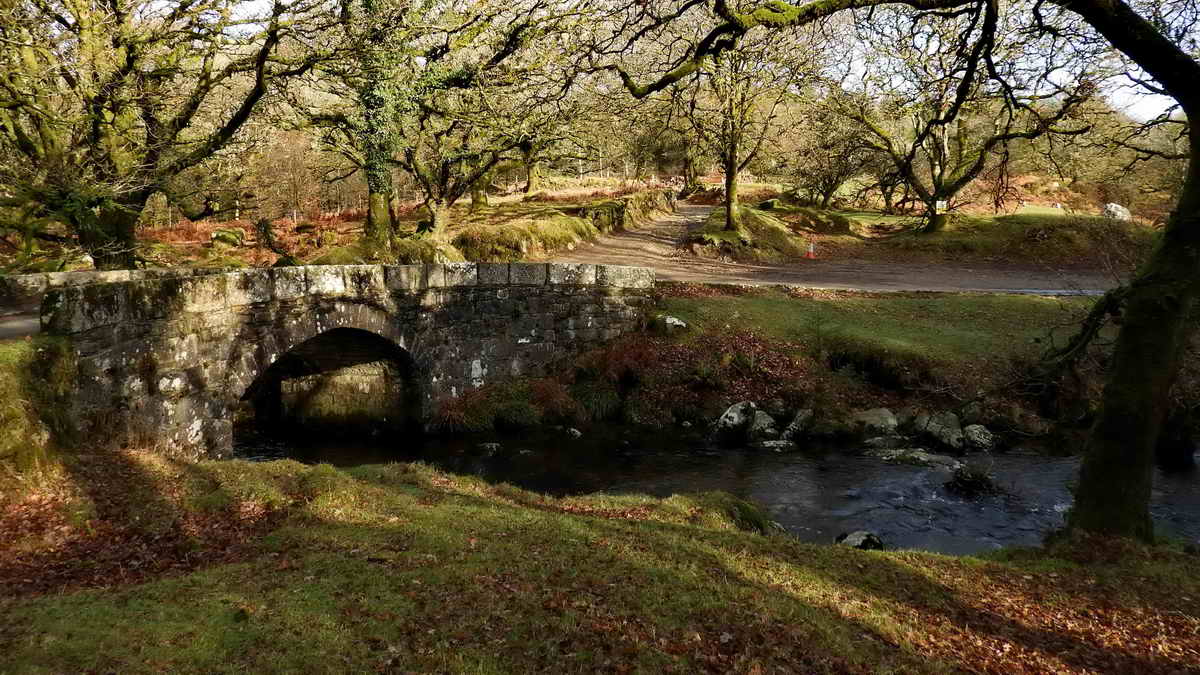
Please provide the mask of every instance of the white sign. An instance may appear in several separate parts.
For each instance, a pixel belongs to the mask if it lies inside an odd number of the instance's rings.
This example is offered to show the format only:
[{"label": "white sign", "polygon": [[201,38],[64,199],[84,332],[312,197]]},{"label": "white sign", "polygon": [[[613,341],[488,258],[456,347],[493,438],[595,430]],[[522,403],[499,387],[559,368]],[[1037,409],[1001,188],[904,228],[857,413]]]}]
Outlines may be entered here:
[{"label": "white sign", "polygon": [[935,212],[940,213],[946,211],[948,208],[948,202],[944,200],[938,200],[935,204]]}]

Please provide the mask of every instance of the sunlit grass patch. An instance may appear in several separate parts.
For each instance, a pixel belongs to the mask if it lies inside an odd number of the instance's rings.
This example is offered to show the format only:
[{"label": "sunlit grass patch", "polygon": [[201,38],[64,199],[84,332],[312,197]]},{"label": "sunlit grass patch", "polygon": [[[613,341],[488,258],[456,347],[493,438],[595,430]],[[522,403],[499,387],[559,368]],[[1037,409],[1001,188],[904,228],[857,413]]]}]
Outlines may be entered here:
[{"label": "sunlit grass patch", "polygon": [[[410,464],[369,465],[348,470],[288,463],[201,462],[189,468],[143,453],[125,453],[122,471],[94,476],[79,492],[127,491],[131,480],[178,520],[191,522],[187,505],[197,494],[221,489],[252,501],[267,495],[287,495],[270,529],[254,531],[236,560],[160,569],[129,584],[0,599],[7,622],[0,630],[0,663],[15,671],[217,672],[343,670],[451,671],[816,672],[1087,671],[1111,667],[1126,673],[1186,670],[1198,657],[1195,557],[1171,549],[1143,547],[1116,560],[1082,563],[1055,553],[1002,552],[982,560],[909,552],[866,552],[753,533],[769,526],[753,506],[718,492],[656,499],[637,495],[596,495],[556,498]],[[203,558],[216,541],[198,537],[191,554]]]}]

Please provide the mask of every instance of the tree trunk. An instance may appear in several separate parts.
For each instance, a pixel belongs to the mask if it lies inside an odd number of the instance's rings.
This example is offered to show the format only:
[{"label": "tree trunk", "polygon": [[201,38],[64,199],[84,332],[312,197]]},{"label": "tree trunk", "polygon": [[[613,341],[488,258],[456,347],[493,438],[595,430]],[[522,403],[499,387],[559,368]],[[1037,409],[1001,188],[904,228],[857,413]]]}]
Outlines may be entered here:
[{"label": "tree trunk", "polygon": [[725,231],[738,231],[738,190],[736,158],[731,159],[727,157],[723,160],[725,175],[725,190],[726,212]]},{"label": "tree trunk", "polygon": [[684,180],[683,193],[686,195],[690,195],[696,192],[698,187],[698,179],[695,161],[690,152],[686,152],[683,165]]},{"label": "tree trunk", "polygon": [[422,224],[421,232],[432,237],[439,237],[444,235],[449,222],[450,205],[443,200],[430,199],[426,201],[425,205],[430,215],[429,220]]},{"label": "tree trunk", "polygon": [[826,191],[822,193],[821,198],[821,202],[820,204],[822,209],[828,209],[833,198],[836,192],[837,187],[832,190]]},{"label": "tree trunk", "polygon": [[[368,190],[368,204],[363,236],[372,244],[389,244],[395,225],[390,206],[394,193],[391,169],[393,146],[390,127],[393,108],[386,70],[383,66],[381,57],[374,45],[381,45],[384,37],[380,32],[377,24],[373,23],[371,46],[366,49],[362,57],[366,76],[359,93],[363,116],[363,125],[360,136],[364,157],[364,169]],[[371,0],[363,0],[363,11],[372,20],[377,11],[376,4]]]},{"label": "tree trunk", "polygon": [[922,233],[935,233],[944,231],[948,223],[950,218],[949,214],[930,209],[927,213],[927,220],[925,225],[921,230]]},{"label": "tree trunk", "polygon": [[144,204],[102,208],[97,213],[94,221],[74,224],[82,248],[92,257],[95,268],[99,270],[110,270],[131,269],[135,266],[136,258],[135,254],[136,244],[135,230]]},{"label": "tree trunk", "polygon": [[526,179],[523,189],[523,194],[528,197],[537,192],[540,188],[540,172],[537,161],[531,160],[525,163]]},{"label": "tree trunk", "polygon": [[[1131,284],[1122,315],[1123,320],[1110,363],[1099,413],[1089,436],[1068,525],[1075,530],[1152,540],[1153,532],[1149,510],[1154,452],[1169,404],[1169,396],[1185,346],[1192,332],[1190,317],[1200,286],[1196,271],[1200,269],[1200,165],[1192,159],[1178,205],[1165,227],[1162,241]],[[1193,159],[1200,149],[1194,141]]]},{"label": "tree trunk", "polygon": [[482,179],[471,186],[471,205],[470,209],[471,213],[476,213],[489,205],[488,197],[486,187],[486,182]]}]

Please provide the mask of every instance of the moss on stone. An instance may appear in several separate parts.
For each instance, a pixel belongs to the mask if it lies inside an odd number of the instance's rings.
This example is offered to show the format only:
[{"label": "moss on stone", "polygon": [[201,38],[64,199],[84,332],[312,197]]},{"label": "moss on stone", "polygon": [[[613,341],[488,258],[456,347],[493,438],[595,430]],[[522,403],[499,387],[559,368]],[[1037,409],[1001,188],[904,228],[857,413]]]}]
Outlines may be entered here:
[{"label": "moss on stone", "polygon": [[56,448],[67,428],[69,409],[61,402],[72,390],[74,363],[63,341],[46,337],[24,340],[0,341],[0,486],[14,481],[29,480],[57,467],[59,458]]}]

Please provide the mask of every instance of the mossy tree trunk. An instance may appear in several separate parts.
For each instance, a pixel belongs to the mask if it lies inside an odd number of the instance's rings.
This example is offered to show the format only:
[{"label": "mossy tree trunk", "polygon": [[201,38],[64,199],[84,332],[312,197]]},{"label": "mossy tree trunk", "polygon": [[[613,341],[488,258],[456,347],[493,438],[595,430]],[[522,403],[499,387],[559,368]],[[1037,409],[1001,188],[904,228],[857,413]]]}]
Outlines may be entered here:
[{"label": "mossy tree trunk", "polygon": [[540,178],[541,178],[539,165],[536,160],[529,160],[524,164],[525,172],[525,184],[523,188],[523,195],[530,196],[536,193],[540,188]]},{"label": "mossy tree trunk", "polygon": [[928,234],[942,232],[946,229],[951,216],[947,213],[939,211],[935,208],[931,208],[927,210],[925,225],[922,227],[921,232]]},{"label": "mossy tree trunk", "polygon": [[388,245],[395,228],[391,205],[394,194],[391,166],[393,162],[392,117],[394,110],[394,92],[389,82],[385,56],[377,47],[384,43],[383,24],[378,18],[377,0],[362,0],[362,9],[371,25],[369,42],[360,56],[365,77],[358,94],[362,112],[362,125],[360,131],[360,140],[363,151],[364,170],[368,191],[368,207],[363,235],[368,242],[375,245]]},{"label": "mossy tree trunk", "polygon": [[725,194],[726,212],[725,231],[735,231],[739,229],[738,216],[738,166],[736,148],[726,153],[722,163],[725,174]]},{"label": "mossy tree trunk", "polygon": [[424,202],[429,215],[429,219],[422,229],[424,234],[433,237],[444,237],[448,228],[450,219],[450,205],[445,199],[431,199]]},{"label": "mossy tree trunk", "polygon": [[698,172],[695,159],[690,148],[685,153],[683,161],[683,175],[684,180],[683,195],[690,195],[694,193],[698,190],[699,186]]},{"label": "mossy tree trunk", "polygon": [[1200,169],[1195,158],[1200,156],[1200,143],[1194,138],[1187,178],[1178,205],[1169,220],[1160,243],[1129,288],[1097,419],[1089,436],[1069,523],[1072,529],[1151,540],[1153,532],[1149,509],[1155,447],[1170,405],[1169,395],[1192,329],[1191,317],[1200,287]]},{"label": "mossy tree trunk", "polygon": [[476,213],[489,206],[486,181],[481,180],[472,185],[471,190],[471,212]]},{"label": "mossy tree trunk", "polygon": [[136,239],[135,232],[144,204],[104,206],[89,210],[72,224],[79,237],[80,246],[92,257],[96,269],[101,270],[132,269],[136,263]]}]

